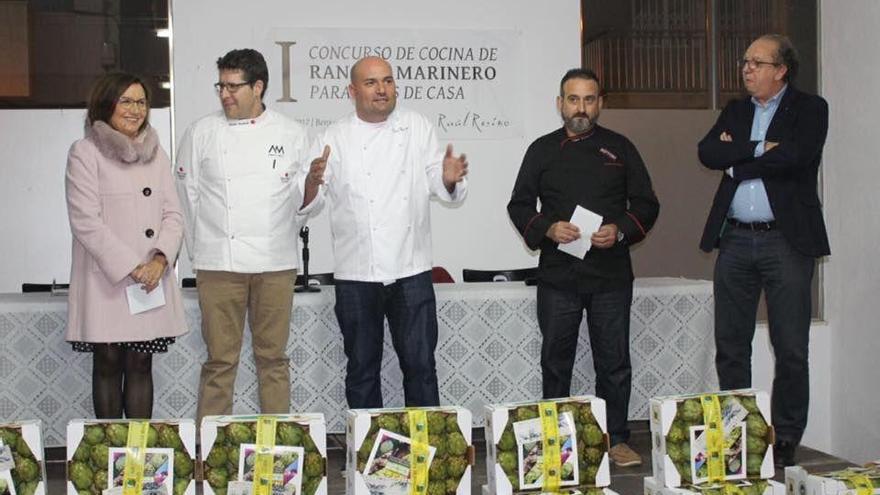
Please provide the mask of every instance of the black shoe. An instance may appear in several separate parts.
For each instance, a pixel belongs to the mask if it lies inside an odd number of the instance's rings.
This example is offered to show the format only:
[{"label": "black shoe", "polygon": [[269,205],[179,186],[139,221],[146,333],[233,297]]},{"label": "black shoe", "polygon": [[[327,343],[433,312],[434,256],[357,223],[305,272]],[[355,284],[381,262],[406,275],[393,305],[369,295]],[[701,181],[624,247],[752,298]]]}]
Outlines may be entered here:
[{"label": "black shoe", "polygon": [[797,447],[797,443],[785,440],[777,440],[774,446],[774,456],[775,466],[778,468],[782,468],[795,465],[795,452]]}]

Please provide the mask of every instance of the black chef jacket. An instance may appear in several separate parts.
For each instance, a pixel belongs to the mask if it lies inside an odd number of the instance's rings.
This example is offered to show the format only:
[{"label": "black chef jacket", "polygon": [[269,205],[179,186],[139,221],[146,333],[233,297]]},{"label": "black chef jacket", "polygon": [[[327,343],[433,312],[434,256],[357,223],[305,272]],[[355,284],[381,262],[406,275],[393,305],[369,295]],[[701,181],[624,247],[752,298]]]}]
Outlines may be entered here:
[{"label": "black chef jacket", "polygon": [[[659,203],[653,190],[647,170],[636,148],[626,137],[600,126],[596,126],[584,134],[568,137],[563,127],[532,142],[525,155],[508,206],[509,216],[530,249],[540,249],[538,281],[562,290],[590,293],[614,290],[626,287],[633,279],[629,246],[643,239],[656,220],[659,210]],[[584,259],[580,259],[558,250],[558,245],[545,235],[550,226],[557,221],[569,221],[577,204],[602,216],[604,224],[615,223],[625,239],[608,249],[590,248]],[[581,232],[582,237],[592,233]]]}]

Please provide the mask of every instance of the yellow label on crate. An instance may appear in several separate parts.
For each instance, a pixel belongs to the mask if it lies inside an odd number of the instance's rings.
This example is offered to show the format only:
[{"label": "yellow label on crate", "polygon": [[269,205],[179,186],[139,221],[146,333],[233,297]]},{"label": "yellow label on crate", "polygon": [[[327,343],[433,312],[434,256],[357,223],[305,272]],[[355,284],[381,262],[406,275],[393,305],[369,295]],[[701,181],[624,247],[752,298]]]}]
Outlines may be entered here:
[{"label": "yellow label on crate", "polygon": [[859,474],[852,473],[845,476],[855,490],[857,495],[872,495],[874,492],[874,486],[870,479],[867,476]]},{"label": "yellow label on crate", "polygon": [[421,495],[427,493],[427,489],[429,480],[429,462],[430,452],[429,448],[427,415],[424,410],[408,409],[407,410],[411,443],[410,464],[410,488],[409,493],[412,495]]},{"label": "yellow label on crate", "polygon": [[708,477],[710,482],[716,482],[721,481],[725,478],[724,447],[724,430],[722,422],[720,403],[717,395],[712,394],[701,396],[700,400],[702,405],[705,430]]},{"label": "yellow label on crate", "polygon": [[254,468],[253,489],[253,495],[271,495],[274,478],[274,457],[273,452],[275,444],[275,438],[277,419],[272,416],[259,416],[256,425],[256,452]]},{"label": "yellow label on crate", "polygon": [[147,440],[149,429],[149,422],[141,421],[131,421],[128,425],[128,432],[126,446],[126,454],[123,475],[123,495],[141,495],[145,461]]},{"label": "yellow label on crate", "polygon": [[561,456],[559,430],[559,420],[557,408],[555,402],[540,402],[538,405],[542,428],[543,472],[543,478],[542,489],[546,492],[558,492],[561,481]]}]

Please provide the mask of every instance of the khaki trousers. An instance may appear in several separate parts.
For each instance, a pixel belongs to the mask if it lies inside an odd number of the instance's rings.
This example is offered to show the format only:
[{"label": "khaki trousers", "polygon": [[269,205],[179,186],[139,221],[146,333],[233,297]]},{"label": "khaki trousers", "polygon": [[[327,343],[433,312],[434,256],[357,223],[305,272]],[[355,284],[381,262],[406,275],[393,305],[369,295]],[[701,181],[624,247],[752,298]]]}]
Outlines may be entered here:
[{"label": "khaki trousers", "polygon": [[197,413],[199,425],[203,416],[232,414],[234,384],[240,357],[246,313],[252,336],[252,344],[258,379],[261,412],[265,414],[289,413],[290,409],[290,385],[289,362],[286,350],[290,329],[290,319],[296,270],[258,273],[239,273],[220,271],[197,270],[197,286],[202,317],[202,335],[207,348],[208,356],[201,369]]}]

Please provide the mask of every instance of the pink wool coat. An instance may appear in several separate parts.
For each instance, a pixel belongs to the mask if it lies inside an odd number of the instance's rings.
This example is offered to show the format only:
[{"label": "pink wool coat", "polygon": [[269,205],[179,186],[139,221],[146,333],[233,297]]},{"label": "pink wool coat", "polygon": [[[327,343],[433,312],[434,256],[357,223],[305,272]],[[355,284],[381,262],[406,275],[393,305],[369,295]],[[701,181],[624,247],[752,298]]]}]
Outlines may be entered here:
[{"label": "pink wool coat", "polygon": [[[187,331],[179,287],[172,267],[178,255],[183,232],[183,217],[172,180],[169,158],[159,145],[155,131],[150,126],[134,141],[99,121],[86,131],[86,137],[74,143],[69,151],[66,175],[66,194],[69,218],[73,239],[66,340],[98,343],[148,341],[160,337],[180,336]],[[166,305],[135,315],[130,315],[125,288],[135,282],[129,275],[138,265],[149,261],[157,250],[166,255],[169,265],[163,278]]]}]

